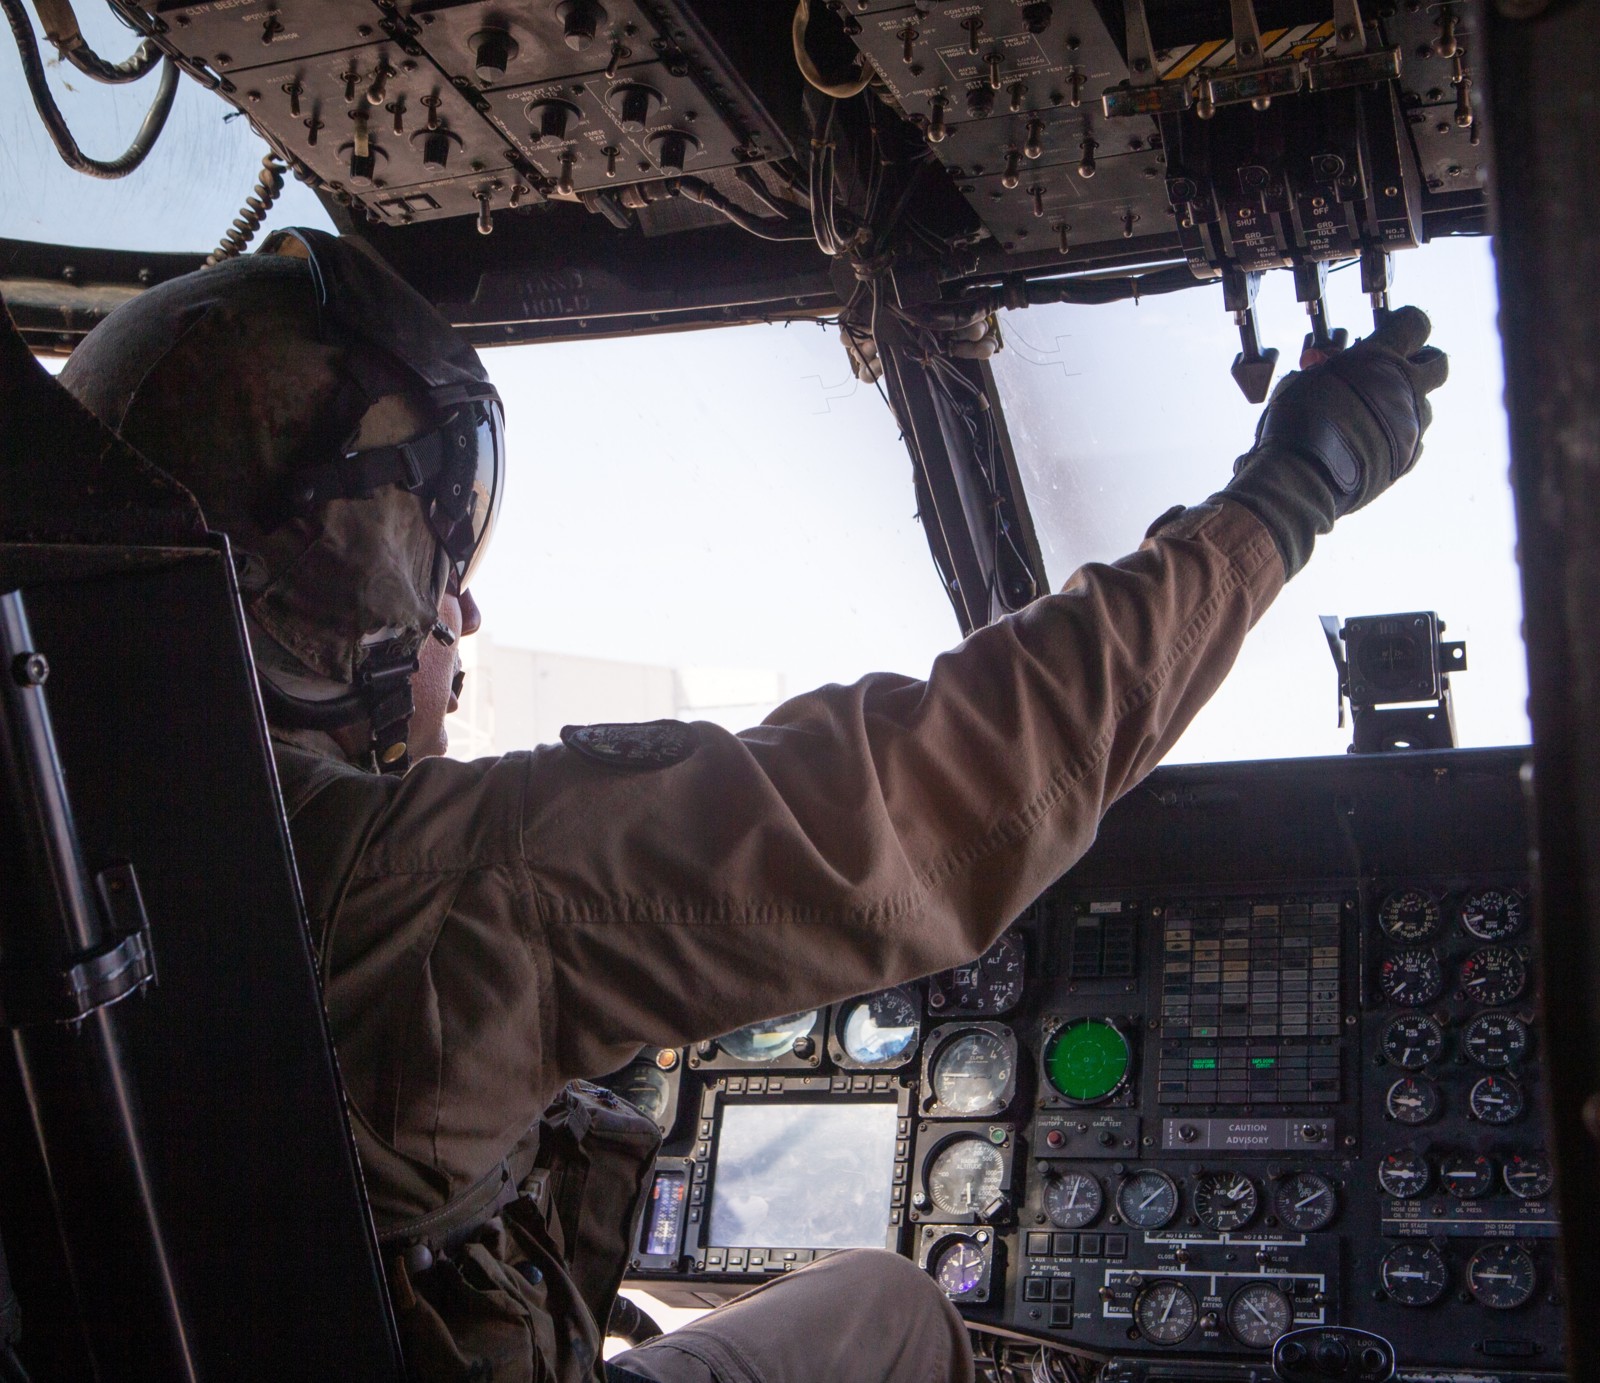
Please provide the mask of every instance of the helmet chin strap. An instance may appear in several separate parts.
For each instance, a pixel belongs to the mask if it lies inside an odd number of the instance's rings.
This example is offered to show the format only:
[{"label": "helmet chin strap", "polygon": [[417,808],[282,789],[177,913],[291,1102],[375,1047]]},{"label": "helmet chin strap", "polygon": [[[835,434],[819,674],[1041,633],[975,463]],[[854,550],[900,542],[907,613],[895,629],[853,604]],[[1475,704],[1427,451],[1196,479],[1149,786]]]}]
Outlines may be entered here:
[{"label": "helmet chin strap", "polygon": [[409,726],[414,710],[411,679],[419,664],[415,651],[407,651],[405,639],[395,638],[370,647],[350,692],[327,701],[307,700],[287,693],[266,675],[257,678],[270,721],[283,727],[331,732],[353,726],[365,718],[370,728],[369,752],[381,773],[401,774],[409,767]]},{"label": "helmet chin strap", "polygon": [[403,774],[410,765],[408,742],[410,721],[415,710],[411,680],[420,665],[415,647],[397,637],[372,646],[357,672],[354,688],[364,707],[371,730],[370,748],[380,773]]}]

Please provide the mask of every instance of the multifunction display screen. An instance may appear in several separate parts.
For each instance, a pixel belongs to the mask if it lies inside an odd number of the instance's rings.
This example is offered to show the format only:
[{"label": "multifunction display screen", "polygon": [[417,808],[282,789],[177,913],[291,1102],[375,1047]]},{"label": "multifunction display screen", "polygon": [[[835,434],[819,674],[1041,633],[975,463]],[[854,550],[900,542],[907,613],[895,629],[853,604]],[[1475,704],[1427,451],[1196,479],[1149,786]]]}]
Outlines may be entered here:
[{"label": "multifunction display screen", "polygon": [[883,1246],[888,1226],[896,1142],[897,1108],[893,1101],[825,1105],[792,1101],[723,1105],[714,1171],[708,1243],[723,1247],[847,1248]]}]

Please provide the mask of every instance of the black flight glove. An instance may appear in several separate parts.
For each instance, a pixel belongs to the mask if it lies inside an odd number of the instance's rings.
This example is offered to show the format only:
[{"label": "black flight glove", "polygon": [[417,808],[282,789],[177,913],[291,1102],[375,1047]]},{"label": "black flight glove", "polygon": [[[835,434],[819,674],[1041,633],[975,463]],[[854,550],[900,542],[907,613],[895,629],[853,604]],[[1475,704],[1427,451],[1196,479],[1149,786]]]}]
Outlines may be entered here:
[{"label": "black flight glove", "polygon": [[1442,351],[1425,345],[1432,327],[1426,315],[1414,306],[1396,309],[1384,327],[1318,366],[1286,376],[1274,392],[1259,422],[1254,448],[1236,460],[1233,479],[1220,495],[1249,507],[1273,534],[1289,578],[1294,576],[1308,560],[1316,536],[1330,531],[1336,519],[1367,504],[1415,465],[1432,411],[1426,395],[1448,378],[1448,359]]}]

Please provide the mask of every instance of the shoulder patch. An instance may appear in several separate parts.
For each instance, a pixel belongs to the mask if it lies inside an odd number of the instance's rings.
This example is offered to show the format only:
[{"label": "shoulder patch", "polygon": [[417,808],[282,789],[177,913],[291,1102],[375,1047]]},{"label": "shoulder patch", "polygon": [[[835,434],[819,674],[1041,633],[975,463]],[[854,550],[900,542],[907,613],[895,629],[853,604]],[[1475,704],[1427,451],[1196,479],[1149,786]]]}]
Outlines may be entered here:
[{"label": "shoulder patch", "polygon": [[568,748],[607,767],[629,771],[647,771],[671,767],[688,758],[699,747],[698,733],[693,725],[674,720],[659,720],[645,723],[609,723],[563,727],[559,737]]}]

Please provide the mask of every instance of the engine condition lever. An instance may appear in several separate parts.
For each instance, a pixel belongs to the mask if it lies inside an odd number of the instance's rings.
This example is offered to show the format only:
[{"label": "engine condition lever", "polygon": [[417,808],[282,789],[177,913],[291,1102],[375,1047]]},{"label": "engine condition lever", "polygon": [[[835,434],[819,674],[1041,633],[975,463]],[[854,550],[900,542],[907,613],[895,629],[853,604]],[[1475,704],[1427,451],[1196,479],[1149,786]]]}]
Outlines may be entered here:
[{"label": "engine condition lever", "polygon": [[1303,370],[1321,363],[1348,346],[1350,333],[1345,328],[1330,329],[1327,318],[1326,299],[1327,263],[1321,260],[1293,266],[1297,300],[1304,304],[1310,320],[1311,330],[1304,339],[1299,364]]},{"label": "engine condition lever", "polygon": [[1363,246],[1360,257],[1360,271],[1362,291],[1368,294],[1372,306],[1375,329],[1381,330],[1389,321],[1391,314],[1389,299],[1393,278],[1393,258],[1391,253],[1377,246]]},{"label": "engine condition lever", "polygon": [[1276,348],[1261,349],[1257,329],[1255,302],[1261,275],[1259,271],[1228,269],[1222,275],[1225,306],[1232,314],[1239,328],[1242,348],[1231,366],[1232,376],[1249,402],[1260,405],[1267,400],[1279,356]]}]

